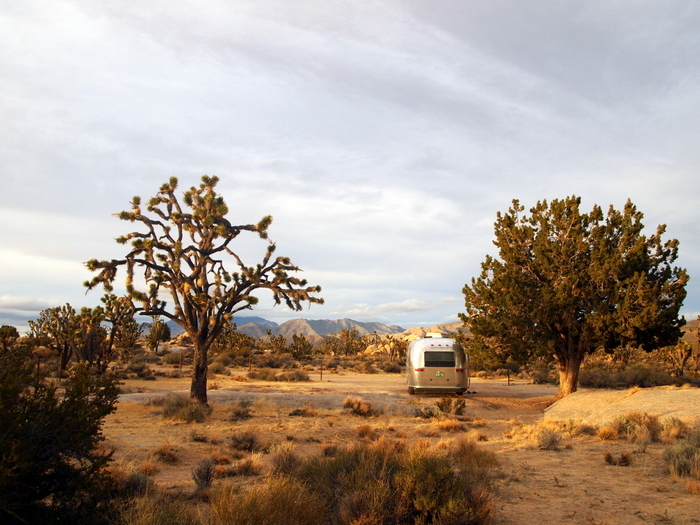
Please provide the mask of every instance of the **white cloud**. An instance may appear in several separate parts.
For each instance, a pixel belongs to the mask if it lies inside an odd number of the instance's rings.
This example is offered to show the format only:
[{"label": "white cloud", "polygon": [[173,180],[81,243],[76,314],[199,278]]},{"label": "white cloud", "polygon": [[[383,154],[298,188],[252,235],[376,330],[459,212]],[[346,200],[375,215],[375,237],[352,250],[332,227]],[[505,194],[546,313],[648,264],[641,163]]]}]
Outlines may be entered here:
[{"label": "white cloud", "polygon": [[39,298],[27,297],[19,297],[4,295],[0,297],[0,310],[10,310],[22,312],[36,312],[56,306],[54,302]]}]

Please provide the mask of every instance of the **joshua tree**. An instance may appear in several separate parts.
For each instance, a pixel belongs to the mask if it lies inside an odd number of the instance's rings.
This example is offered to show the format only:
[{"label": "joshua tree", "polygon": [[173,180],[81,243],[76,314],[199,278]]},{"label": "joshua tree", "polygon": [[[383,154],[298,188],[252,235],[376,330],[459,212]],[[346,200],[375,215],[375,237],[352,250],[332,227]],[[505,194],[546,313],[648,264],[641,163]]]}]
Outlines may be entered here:
[{"label": "joshua tree", "polygon": [[[120,244],[132,243],[130,251],[120,260],[91,260],[86,263],[89,270],[99,273],[85,284],[89,290],[101,284],[110,293],[119,268],[124,266],[126,270],[126,290],[131,299],[140,305],[135,309],[145,315],[160,315],[177,323],[187,332],[194,344],[194,361],[190,398],[201,403],[207,403],[207,360],[209,348],[235,313],[253,307],[259,300],[252,294],[260,289],[269,289],[276,304],[283,302],[292,310],[300,310],[303,302],[322,303],[322,299],[313,295],[321,291],[319,286],[307,286],[306,281],[289,274],[301,270],[286,257],[273,257],[275,244],[269,241],[267,231],[273,219],[267,215],[258,224],[234,225],[226,218],[228,210],[223,198],[214,191],[219,178],[204,176],[201,184],[186,191],[181,202],[176,196],[177,178],[172,177],[148,203],[144,213],[139,196],[133,198],[131,211],[124,211],[117,215],[122,220],[142,225],[144,230],[131,232],[117,239]],[[268,243],[262,262],[248,267],[231,247],[232,242],[244,232],[256,233]],[[147,290],[138,290],[133,282],[136,271],[143,272]],[[161,291],[169,294],[170,305],[160,297]]]}]

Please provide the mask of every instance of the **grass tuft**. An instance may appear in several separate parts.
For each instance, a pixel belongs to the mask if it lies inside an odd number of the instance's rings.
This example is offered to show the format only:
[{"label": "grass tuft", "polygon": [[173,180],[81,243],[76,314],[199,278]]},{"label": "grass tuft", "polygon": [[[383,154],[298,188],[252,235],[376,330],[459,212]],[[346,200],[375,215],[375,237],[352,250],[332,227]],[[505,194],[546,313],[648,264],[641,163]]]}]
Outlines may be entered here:
[{"label": "grass tuft", "polygon": [[159,461],[166,464],[173,465],[179,463],[179,458],[177,453],[177,449],[171,444],[166,442],[161,445],[154,453],[154,457]]},{"label": "grass tuft", "polygon": [[192,478],[196,485],[198,492],[210,488],[214,478],[215,462],[210,459],[206,459],[201,461],[191,470]]}]

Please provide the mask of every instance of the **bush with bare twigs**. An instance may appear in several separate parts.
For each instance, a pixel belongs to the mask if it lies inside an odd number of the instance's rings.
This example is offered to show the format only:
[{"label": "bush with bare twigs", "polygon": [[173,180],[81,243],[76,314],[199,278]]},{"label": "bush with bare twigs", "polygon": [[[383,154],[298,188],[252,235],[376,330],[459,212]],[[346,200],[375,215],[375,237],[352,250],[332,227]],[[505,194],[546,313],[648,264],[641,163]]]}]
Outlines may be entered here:
[{"label": "bush with bare twigs", "polygon": [[374,409],[371,403],[362,399],[363,398],[348,396],[343,402],[342,407],[350,411],[351,414],[363,417],[369,417],[381,415],[381,410]]}]

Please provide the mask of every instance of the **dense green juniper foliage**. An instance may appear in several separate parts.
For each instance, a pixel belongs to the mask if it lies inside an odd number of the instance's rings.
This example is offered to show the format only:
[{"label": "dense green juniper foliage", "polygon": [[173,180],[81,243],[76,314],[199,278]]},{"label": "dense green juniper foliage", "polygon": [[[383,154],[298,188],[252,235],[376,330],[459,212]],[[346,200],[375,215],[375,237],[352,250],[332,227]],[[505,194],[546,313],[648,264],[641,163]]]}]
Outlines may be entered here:
[{"label": "dense green juniper foliage", "polygon": [[0,522],[5,524],[24,523],[102,523],[108,516],[110,481],[103,469],[110,459],[109,455],[98,452],[95,448],[102,439],[101,426],[104,417],[114,411],[118,393],[117,380],[109,375],[94,375],[85,363],[73,367],[65,384],[65,394],[43,377],[38,377],[29,349],[17,344],[9,348],[0,350],[0,413],[3,419],[0,429]]},{"label": "dense green juniper foliage", "polygon": [[542,201],[530,210],[530,215],[523,214],[524,208],[516,199],[507,213],[497,215],[494,244],[499,248],[499,258],[487,256],[480,276],[464,287],[466,313],[460,316],[474,336],[472,351],[487,350],[504,362],[508,359],[521,363],[540,357],[553,357],[558,361],[560,380],[559,397],[575,392],[580,365],[585,355],[601,347],[610,352],[625,345],[638,345],[647,351],[677,342],[685,321],[677,315],[686,294],[687,272],[674,266],[678,253],[678,240],[662,241],[665,226],[659,226],[653,235],[643,236],[642,214],[629,200],[621,212],[611,207],[606,214],[596,205],[589,214],[579,211],[580,198],[573,196],[562,200]]}]

